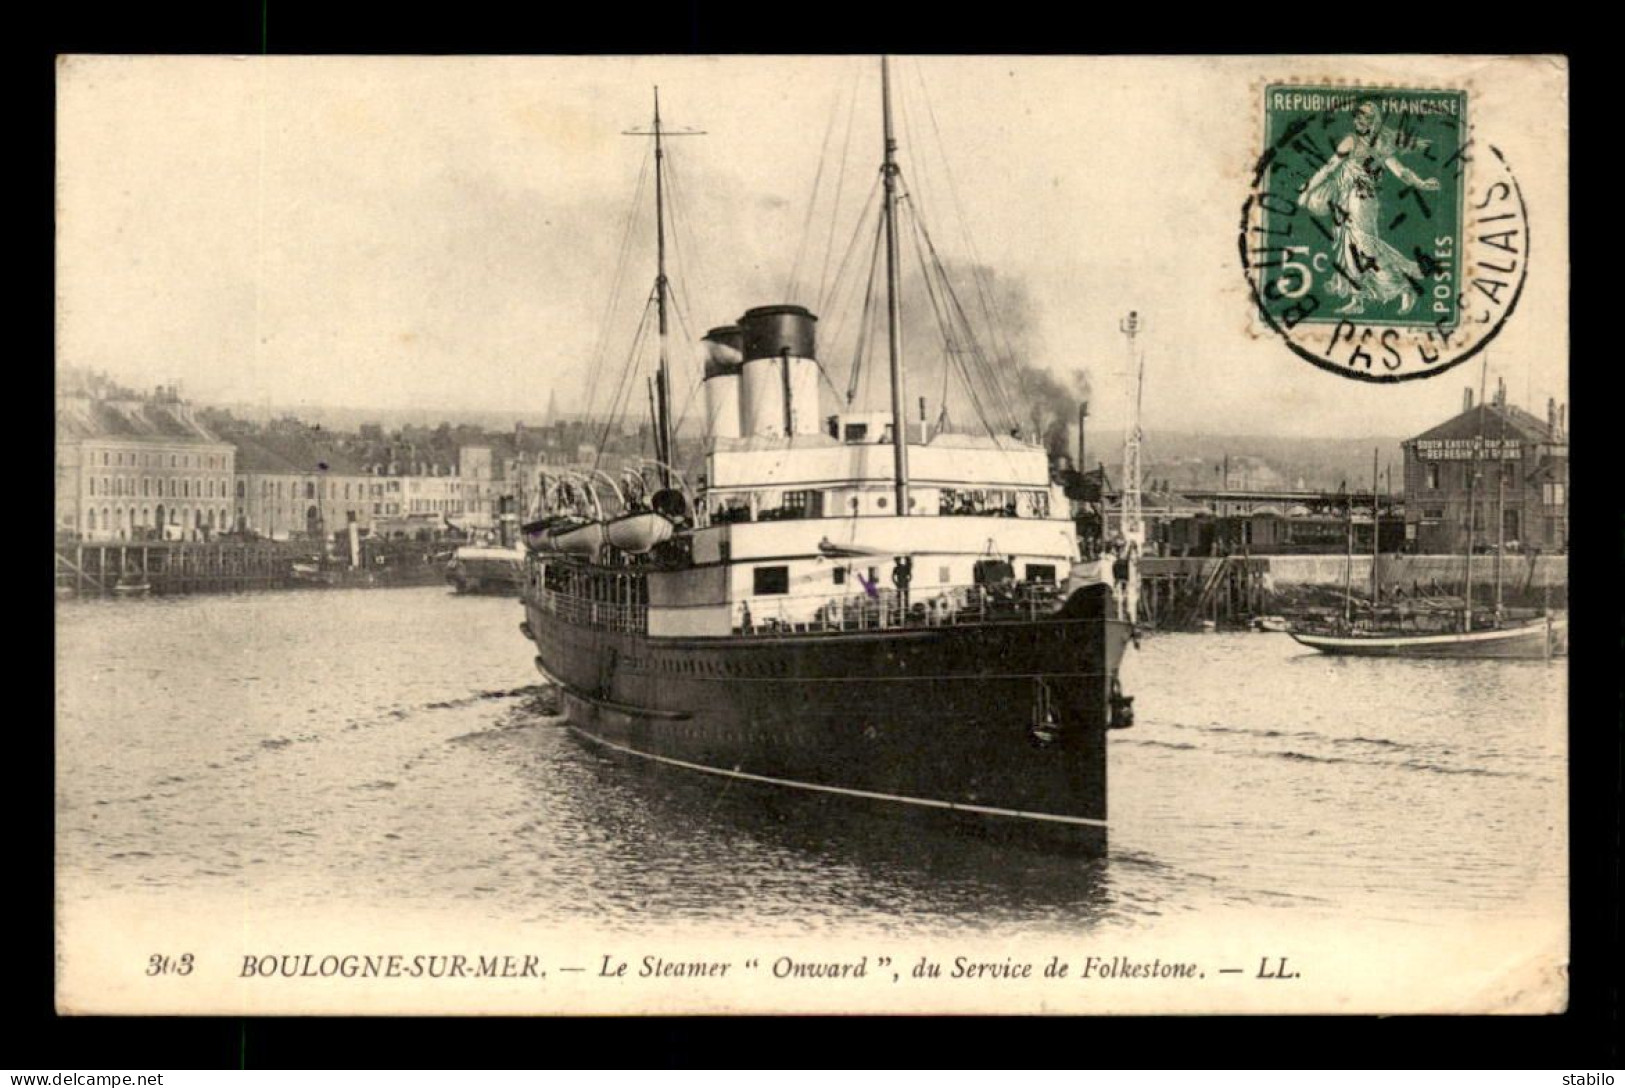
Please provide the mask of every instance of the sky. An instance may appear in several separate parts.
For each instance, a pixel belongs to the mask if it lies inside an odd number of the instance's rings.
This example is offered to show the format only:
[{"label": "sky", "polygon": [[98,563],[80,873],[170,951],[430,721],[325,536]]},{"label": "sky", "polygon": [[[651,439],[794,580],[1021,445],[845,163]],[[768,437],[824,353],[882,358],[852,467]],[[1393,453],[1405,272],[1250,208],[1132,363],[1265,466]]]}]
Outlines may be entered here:
[{"label": "sky", "polygon": [[[566,412],[604,403],[617,382],[655,274],[651,192],[633,206],[650,141],[622,133],[648,126],[656,83],[666,125],[705,133],[671,140],[673,276],[680,294],[672,341],[679,409],[697,375],[695,337],[752,306],[793,300],[819,309],[826,346],[856,327],[854,295],[823,298],[875,176],[881,151],[878,63],[874,58],[662,57],[627,58],[69,58],[58,66],[57,365],[95,368],[138,388],[175,382],[197,402],[544,412],[552,394]],[[1532,241],[1524,298],[1489,352],[1488,382],[1543,416],[1547,397],[1568,398],[1567,75],[1560,62],[1537,58],[903,58],[892,62],[903,175],[950,268],[982,264],[1011,326],[992,337],[1070,388],[1081,369],[1090,377],[1093,419],[1110,428],[1126,413],[1125,312],[1142,314],[1147,429],[1347,437],[1417,433],[1460,409],[1463,388],[1480,384],[1479,361],[1421,381],[1379,387],[1315,370],[1256,324],[1238,257],[1236,230],[1262,133],[1262,87],[1275,81],[1465,87],[1477,134],[1503,150],[1527,199]],[[833,385],[845,387],[847,363],[825,356]],[[939,385],[924,360],[911,396]],[[620,304],[610,307],[625,242]]]}]

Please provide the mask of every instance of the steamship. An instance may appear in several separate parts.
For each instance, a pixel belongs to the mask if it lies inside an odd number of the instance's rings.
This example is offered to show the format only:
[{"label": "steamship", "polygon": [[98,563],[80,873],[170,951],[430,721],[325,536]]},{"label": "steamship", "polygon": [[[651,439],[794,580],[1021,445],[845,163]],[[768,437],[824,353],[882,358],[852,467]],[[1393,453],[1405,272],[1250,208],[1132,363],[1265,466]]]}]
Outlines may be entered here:
[{"label": "steamship", "polygon": [[535,643],[537,668],[557,686],[570,730],[601,751],[721,789],[753,788],[764,798],[867,810],[992,838],[1095,853],[1107,842],[1107,731],[1131,724],[1132,700],[1121,691],[1117,668],[1133,631],[1106,563],[1086,562],[1044,448],[1008,434],[962,434],[907,418],[905,362],[900,351],[896,144],[891,127],[889,72],[883,60],[885,291],[891,412],[821,412],[816,315],[800,305],[760,305],[702,338],[707,443],[697,488],[672,467],[661,128],[657,90],[653,125],[659,264],[652,301],[659,308],[660,356],[651,391],[656,451],[648,499],[608,510],[591,473],[559,473],[549,482],[556,509],[525,528],[524,634]]}]

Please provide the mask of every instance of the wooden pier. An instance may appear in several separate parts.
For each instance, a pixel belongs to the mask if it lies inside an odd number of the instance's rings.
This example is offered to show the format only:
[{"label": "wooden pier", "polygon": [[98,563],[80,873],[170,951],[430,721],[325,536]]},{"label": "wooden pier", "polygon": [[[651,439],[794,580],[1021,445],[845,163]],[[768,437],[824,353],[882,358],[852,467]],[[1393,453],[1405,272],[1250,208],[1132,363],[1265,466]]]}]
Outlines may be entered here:
[{"label": "wooden pier", "polygon": [[1211,620],[1214,624],[1240,622],[1267,610],[1270,561],[1267,557],[1224,556],[1208,558],[1147,557],[1140,561],[1142,618],[1148,625],[1162,629],[1191,629]]},{"label": "wooden pier", "polygon": [[80,542],[56,545],[56,591],[78,595],[112,594],[119,583],[148,585],[153,594],[224,592],[287,588],[292,582],[293,561],[301,550],[279,542],[192,542],[139,541],[133,542]]},{"label": "wooden pier", "polygon": [[[1356,599],[1370,600],[1373,557],[1322,555],[1232,555],[1209,557],[1146,557],[1140,561],[1140,603],[1142,619],[1147,625],[1165,630],[1190,630],[1205,624],[1243,626],[1254,618],[1291,609],[1306,598],[1340,599],[1346,588]],[[1465,556],[1383,554],[1377,562],[1377,578],[1386,601],[1390,595],[1409,599],[1461,592],[1467,566]],[[1509,605],[1536,605],[1556,599],[1567,604],[1567,556],[1506,556],[1503,595]],[[1474,592],[1483,597],[1491,592],[1492,563],[1484,558],[1474,567]]]}]

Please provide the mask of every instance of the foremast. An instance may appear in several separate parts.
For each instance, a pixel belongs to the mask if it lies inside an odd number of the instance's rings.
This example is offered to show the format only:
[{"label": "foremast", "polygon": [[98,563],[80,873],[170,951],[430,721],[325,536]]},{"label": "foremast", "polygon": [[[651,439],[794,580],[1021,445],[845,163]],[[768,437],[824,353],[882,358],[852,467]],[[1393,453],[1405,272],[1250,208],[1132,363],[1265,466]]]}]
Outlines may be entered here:
[{"label": "foremast", "polygon": [[672,465],[675,461],[670,407],[671,403],[669,367],[669,322],[668,313],[669,281],[666,269],[665,205],[664,186],[664,137],[671,135],[703,135],[696,131],[667,132],[662,125],[658,86],[654,90],[654,110],[652,128],[648,130],[626,130],[625,135],[649,136],[654,139],[657,246],[657,272],[655,286],[658,326],[658,364],[654,386],[657,462],[662,489],[671,487]]}]

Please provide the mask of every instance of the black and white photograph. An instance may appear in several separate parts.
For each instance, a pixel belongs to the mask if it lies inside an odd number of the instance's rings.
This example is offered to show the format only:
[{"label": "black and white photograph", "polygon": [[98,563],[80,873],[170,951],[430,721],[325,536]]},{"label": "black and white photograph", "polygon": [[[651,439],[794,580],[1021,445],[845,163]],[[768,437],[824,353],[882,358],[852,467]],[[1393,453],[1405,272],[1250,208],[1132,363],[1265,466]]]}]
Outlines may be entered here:
[{"label": "black and white photograph", "polygon": [[1543,1014],[1569,1005],[1569,71],[1551,56],[144,56],[75,54],[56,61],[55,380],[55,1005],[60,1014]]}]

